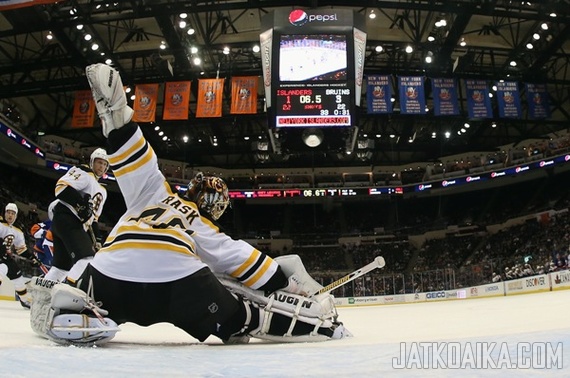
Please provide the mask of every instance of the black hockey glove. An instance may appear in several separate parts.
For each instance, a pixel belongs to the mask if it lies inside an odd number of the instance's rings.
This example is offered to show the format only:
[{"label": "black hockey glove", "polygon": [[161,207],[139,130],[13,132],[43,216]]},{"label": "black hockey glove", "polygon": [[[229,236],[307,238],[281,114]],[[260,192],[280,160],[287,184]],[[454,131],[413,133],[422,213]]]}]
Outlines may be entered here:
[{"label": "black hockey glove", "polygon": [[18,255],[28,260],[31,264],[32,266],[37,267],[41,266],[42,264],[35,254],[26,249]]},{"label": "black hockey glove", "polygon": [[36,267],[40,267],[42,264],[40,260],[34,255],[32,253],[32,255],[29,259],[30,262],[32,266]]},{"label": "black hockey glove", "polygon": [[81,221],[84,223],[90,219],[93,214],[93,205],[91,201],[90,200],[90,196],[89,194],[85,194],[82,201],[77,203],[75,209]]}]

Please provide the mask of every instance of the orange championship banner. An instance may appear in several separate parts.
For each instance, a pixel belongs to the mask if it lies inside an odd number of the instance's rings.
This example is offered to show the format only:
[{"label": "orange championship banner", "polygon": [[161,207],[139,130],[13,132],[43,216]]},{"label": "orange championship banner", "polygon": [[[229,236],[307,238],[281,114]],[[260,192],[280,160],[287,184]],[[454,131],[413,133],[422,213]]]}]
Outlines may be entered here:
[{"label": "orange championship banner", "polygon": [[95,104],[91,90],[85,90],[81,91],[76,91],[75,96],[74,105],[71,123],[71,128],[85,128],[94,126],[95,115],[96,109]]},{"label": "orange championship banner", "polygon": [[252,76],[248,77],[232,77],[231,97],[232,95],[230,114],[257,114],[257,104],[258,78],[257,76]]},{"label": "orange championship banner", "polygon": [[196,116],[197,118],[220,117],[222,116],[222,102],[224,79],[199,79],[198,86],[198,94]]},{"label": "orange championship banner", "polygon": [[34,5],[51,4],[57,2],[61,0],[0,0],[0,11],[3,11],[7,10],[20,8],[34,6]]},{"label": "orange championship banner", "polygon": [[167,82],[165,88],[163,114],[163,120],[188,120],[191,81],[181,81],[179,82]]},{"label": "orange championship banner", "polygon": [[159,84],[139,84],[141,85],[136,85],[135,95],[133,122],[154,122],[155,120]]}]

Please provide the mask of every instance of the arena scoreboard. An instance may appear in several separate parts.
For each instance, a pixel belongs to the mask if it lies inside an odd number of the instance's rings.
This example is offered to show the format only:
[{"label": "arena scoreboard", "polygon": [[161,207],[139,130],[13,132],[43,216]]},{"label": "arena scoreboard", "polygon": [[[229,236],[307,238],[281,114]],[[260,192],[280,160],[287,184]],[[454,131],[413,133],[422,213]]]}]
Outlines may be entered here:
[{"label": "arena scoreboard", "polygon": [[274,128],[350,127],[355,125],[355,107],[360,105],[360,99],[366,40],[363,16],[351,10],[333,9],[287,10],[279,9],[265,16],[262,20],[262,32],[260,36],[264,84],[270,124]]}]

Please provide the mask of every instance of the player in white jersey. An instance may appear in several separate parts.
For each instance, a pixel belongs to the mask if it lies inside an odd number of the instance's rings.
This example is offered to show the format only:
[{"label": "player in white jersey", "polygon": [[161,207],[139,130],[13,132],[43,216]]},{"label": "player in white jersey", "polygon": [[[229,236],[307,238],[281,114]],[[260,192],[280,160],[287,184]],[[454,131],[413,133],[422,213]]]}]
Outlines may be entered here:
[{"label": "player in white jersey", "polygon": [[99,179],[107,172],[109,165],[106,152],[103,148],[98,148],[90,155],[90,166],[81,165],[73,167],[57,181],[55,189],[56,200],[49,206],[53,211],[53,216],[51,229],[53,236],[54,257],[52,266],[46,276],[49,280],[62,281],[68,278],[72,283],[79,277],[95,253],[97,240],[93,240],[99,235],[97,223],[107,197],[107,192],[104,186],[99,183]]},{"label": "player in white jersey", "polygon": [[22,306],[29,308],[30,306],[31,298],[27,291],[25,284],[29,280],[24,277],[20,268],[13,258],[13,253],[29,259],[35,267],[40,264],[36,257],[28,251],[24,235],[22,231],[14,225],[18,212],[18,206],[14,203],[7,203],[5,210],[4,218],[0,222],[0,275],[5,276],[12,281]]},{"label": "player in white jersey", "polygon": [[[344,337],[349,335],[338,319],[331,295],[322,294],[309,298],[298,294],[321,288],[302,268],[301,260],[284,259],[279,263],[242,240],[235,240],[223,233],[215,223],[229,204],[228,188],[221,178],[198,175],[191,181],[185,196],[174,192],[158,168],[157,156],[136,123],[130,122],[133,112],[127,105],[119,73],[107,65],[98,64],[87,67],[87,76],[103,125],[103,133],[108,139],[109,162],[125,200],[127,209],[76,284],[79,289],[74,292],[66,285],[35,279],[32,285],[34,292],[31,323],[36,332],[57,342],[102,342],[114,335],[116,323],[132,322],[144,326],[168,321],[201,341],[214,334],[226,342],[247,341],[249,336],[278,341],[318,341]],[[68,312],[78,309],[77,303],[83,303],[90,310],[94,308],[94,301],[102,304],[110,317],[103,319],[99,310],[97,320]],[[224,280],[233,293],[219,281]],[[226,275],[218,279],[214,273]],[[81,330],[74,332],[75,323]]]}]

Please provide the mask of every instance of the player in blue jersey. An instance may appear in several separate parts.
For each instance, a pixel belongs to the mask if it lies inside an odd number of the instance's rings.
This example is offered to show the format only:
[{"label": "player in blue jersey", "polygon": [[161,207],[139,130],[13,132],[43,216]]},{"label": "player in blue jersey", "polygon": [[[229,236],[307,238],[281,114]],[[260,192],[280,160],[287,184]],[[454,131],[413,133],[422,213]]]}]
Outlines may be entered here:
[{"label": "player in blue jersey", "polygon": [[30,229],[30,233],[35,241],[33,249],[34,254],[47,268],[51,267],[53,259],[53,236],[51,230],[51,220],[47,219],[47,220],[33,224]]}]

